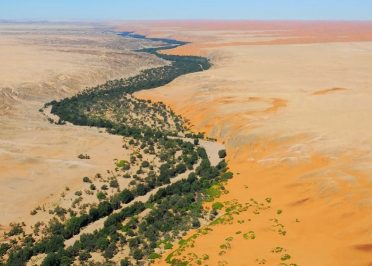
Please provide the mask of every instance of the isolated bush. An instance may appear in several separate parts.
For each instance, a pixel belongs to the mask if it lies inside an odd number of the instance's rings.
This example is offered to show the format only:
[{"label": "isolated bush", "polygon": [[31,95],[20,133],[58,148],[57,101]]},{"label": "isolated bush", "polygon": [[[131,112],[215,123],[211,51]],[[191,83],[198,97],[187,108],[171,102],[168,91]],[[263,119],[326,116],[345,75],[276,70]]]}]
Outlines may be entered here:
[{"label": "isolated bush", "polygon": [[19,223],[13,223],[9,225],[11,226],[11,228],[9,232],[8,231],[8,236],[13,236],[18,235],[22,233],[24,233],[24,231],[22,227]]},{"label": "isolated bush", "polygon": [[130,261],[126,258],[127,259],[122,259],[120,262],[120,266],[131,266],[131,265]]},{"label": "isolated bush", "polygon": [[142,167],[146,168],[150,166],[150,163],[147,161],[143,161],[141,165],[142,165]]},{"label": "isolated bush", "polygon": [[111,180],[109,186],[110,184],[110,187],[114,188],[118,188],[119,186],[119,184],[117,180],[115,179],[113,179]]},{"label": "isolated bush", "polygon": [[83,182],[87,183],[91,183],[91,181],[89,177],[85,176],[84,178],[83,176]]},{"label": "isolated bush", "polygon": [[107,198],[106,197],[105,193],[104,193],[101,191],[97,193],[97,197],[99,200],[103,200]]},{"label": "isolated bush", "polygon": [[226,150],[222,149],[224,150],[221,150],[218,152],[219,158],[223,159],[224,158],[227,156]]}]

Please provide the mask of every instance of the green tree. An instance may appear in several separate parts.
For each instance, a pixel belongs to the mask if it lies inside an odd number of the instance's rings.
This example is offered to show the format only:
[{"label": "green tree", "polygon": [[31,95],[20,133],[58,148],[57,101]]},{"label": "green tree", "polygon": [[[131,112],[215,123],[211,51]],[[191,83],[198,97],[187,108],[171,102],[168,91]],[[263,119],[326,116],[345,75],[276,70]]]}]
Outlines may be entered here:
[{"label": "green tree", "polygon": [[61,259],[57,253],[49,253],[44,260],[41,265],[42,266],[57,266],[61,265]]},{"label": "green tree", "polygon": [[79,260],[83,262],[87,261],[88,259],[92,257],[90,253],[86,251],[81,251],[83,252],[80,252],[79,256]]},{"label": "green tree", "polygon": [[87,183],[91,183],[91,181],[89,177],[85,176],[84,178],[83,176],[83,182]]},{"label": "green tree", "polygon": [[131,264],[129,260],[127,259],[129,258],[124,258],[126,259],[122,259],[120,262],[120,266],[131,266]]},{"label": "green tree", "polygon": [[144,255],[142,251],[139,249],[135,249],[133,253],[133,258],[137,260],[141,260],[142,259]]},{"label": "green tree", "polygon": [[223,149],[223,150],[218,151],[219,158],[221,158],[221,159],[225,158],[227,154],[226,152],[227,151]]},{"label": "green tree", "polygon": [[55,252],[64,247],[64,238],[60,235],[54,235],[46,242],[46,246],[45,249],[46,253]]}]

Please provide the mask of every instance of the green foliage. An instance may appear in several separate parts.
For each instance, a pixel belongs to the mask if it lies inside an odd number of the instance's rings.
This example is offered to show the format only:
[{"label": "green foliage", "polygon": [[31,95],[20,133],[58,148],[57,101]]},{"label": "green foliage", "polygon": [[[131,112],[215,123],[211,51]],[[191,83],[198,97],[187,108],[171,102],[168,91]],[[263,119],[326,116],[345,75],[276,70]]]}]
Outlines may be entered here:
[{"label": "green foliage", "polygon": [[104,193],[101,191],[97,193],[97,197],[99,200],[103,200],[107,198],[106,197],[105,193]]},{"label": "green foliage", "polygon": [[227,179],[231,179],[233,177],[233,173],[231,172],[226,172],[222,174],[222,179],[227,180]]},{"label": "green foliage", "polygon": [[[120,106],[120,114],[125,114],[124,110],[130,109],[137,113],[146,106],[146,101],[137,101],[132,104],[128,104],[128,102],[120,102],[126,94],[130,94],[140,90],[155,88],[166,84],[178,77],[185,74],[196,72],[208,69],[210,66],[209,60],[205,58],[192,56],[185,56],[165,55],[157,51],[172,48],[168,46],[163,47],[142,49],[141,52],[145,52],[153,54],[162,59],[170,61],[170,65],[144,70],[139,75],[125,79],[110,81],[104,84],[83,92],[73,97],[62,100],[58,102],[54,101],[48,104],[52,105],[52,113],[59,116],[62,124],[67,121],[77,125],[104,127],[111,133],[127,136],[140,137],[142,129],[147,129],[148,135],[155,134],[163,134],[159,131],[164,131],[164,125],[169,124],[167,115],[163,112],[155,110],[162,119],[161,124],[156,124],[159,130],[155,133],[153,128],[147,126],[145,122],[137,119],[134,124],[124,123],[117,123],[102,115],[95,114],[104,114],[106,106]],[[175,122],[175,131],[182,131],[183,128],[178,118],[174,117],[174,114],[170,114]],[[134,119],[130,115],[121,115],[122,122],[129,118]],[[158,103],[155,107],[162,107],[162,104]],[[157,121],[156,116],[152,116],[154,121]],[[139,128],[133,124],[141,125],[142,128]],[[127,97],[126,101],[131,101]]]},{"label": "green foliage", "polygon": [[64,238],[60,235],[53,235],[46,243],[45,247],[45,251],[46,253],[55,252],[59,250],[59,249],[64,247]]},{"label": "green foliage", "polygon": [[205,195],[207,196],[206,200],[208,201],[212,201],[215,197],[216,198],[220,197],[221,193],[220,186],[218,185],[214,185],[205,190]]},{"label": "green foliage", "polygon": [[79,154],[78,157],[80,159],[90,159],[90,156],[86,154]]},{"label": "green foliage", "polygon": [[24,248],[11,251],[6,265],[13,266],[17,266],[26,265],[26,262],[31,258],[33,254],[33,249],[28,246],[24,247]]},{"label": "green foliage", "polygon": [[0,245],[0,257],[4,256],[6,253],[11,247],[8,243],[3,243],[1,244]]},{"label": "green foliage", "polygon": [[118,167],[122,168],[124,170],[128,170],[130,169],[130,165],[128,161],[124,160],[121,160],[117,162],[116,165]]},{"label": "green foliage", "polygon": [[82,251],[79,255],[79,260],[83,262],[87,261],[88,259],[92,257],[87,251]]},{"label": "green foliage", "polygon": [[142,259],[144,255],[142,251],[138,249],[135,249],[133,253],[133,258],[137,260],[141,260]]},{"label": "green foliage", "polygon": [[142,167],[146,168],[150,166],[150,163],[147,161],[143,161],[141,164]]},{"label": "green foliage", "polygon": [[223,149],[223,150],[218,151],[219,158],[223,159],[224,158],[227,156],[226,150]]},{"label": "green foliage", "polygon": [[187,169],[185,164],[184,163],[181,163],[177,164],[177,165],[175,169],[175,173],[177,174],[181,174],[185,172],[186,172]]},{"label": "green foliage", "polygon": [[281,258],[282,261],[288,260],[292,257],[288,254],[284,254]]},{"label": "green foliage", "polygon": [[24,231],[22,227],[19,223],[13,223],[15,224],[11,224],[11,228],[10,230],[7,234],[8,236],[12,236],[19,235],[23,233],[24,233]]},{"label": "green foliage", "polygon": [[115,179],[113,179],[111,180],[109,186],[110,184],[110,187],[114,188],[118,188],[119,186],[119,184],[117,180]]},{"label": "green foliage", "polygon": [[98,249],[102,251],[106,249],[109,245],[110,243],[108,239],[104,237],[101,237],[101,239],[100,237],[96,243]]},{"label": "green foliage", "polygon": [[199,220],[195,218],[192,222],[192,227],[195,228],[199,228],[201,225]]},{"label": "green foliage", "polygon": [[137,185],[137,187],[135,193],[138,196],[142,196],[146,194],[148,190],[146,186],[144,184],[141,184]]},{"label": "green foliage", "polygon": [[254,240],[256,237],[255,233],[253,231],[249,231],[249,232],[243,234],[243,238],[249,240]]},{"label": "green foliage", "polygon": [[91,183],[91,181],[89,177],[85,176],[84,178],[83,176],[83,182],[87,183]]},{"label": "green foliage", "polygon": [[[187,133],[195,140],[191,142],[175,138],[179,132],[185,133],[184,121],[161,103],[154,103],[134,98],[131,94],[139,90],[157,87],[168,83],[181,75],[210,68],[208,59],[198,57],[165,55],[157,52],[166,47],[144,49],[141,51],[155,55],[171,62],[167,66],[145,70],[138,75],[127,79],[115,80],[85,91],[75,96],[56,102],[51,102],[52,112],[61,118],[61,123],[68,121],[76,125],[94,126],[106,129],[109,133],[130,137],[130,141],[125,146],[132,145],[148,154],[158,154],[162,165],[158,167],[143,159],[141,153],[132,154],[129,162],[122,160],[116,162],[116,167],[122,170],[129,170],[131,165],[140,164],[141,172],[133,176],[133,187],[120,191],[106,199],[104,192],[98,192],[97,196],[100,200],[99,206],[91,206],[87,214],[73,215],[63,224],[55,221],[50,230],[50,236],[45,239],[9,255],[10,265],[21,265],[33,255],[47,252],[43,265],[71,265],[78,256],[84,264],[92,252],[101,252],[108,261],[124,246],[129,248],[130,258],[121,260],[120,265],[130,265],[130,260],[156,259],[160,256],[154,250],[162,240],[166,249],[173,248],[172,242],[181,234],[191,229],[200,227],[200,220],[207,215],[202,206],[202,199],[213,199],[221,194],[221,181],[232,177],[226,172],[227,165],[223,160],[215,167],[211,165],[205,149],[199,146],[199,138],[204,138],[203,134]],[[78,234],[83,227],[103,217],[107,217],[102,228],[89,234],[82,234],[79,241],[67,248],[62,247],[64,240]],[[164,186],[151,196],[147,203],[135,202],[135,198],[146,194],[159,186]],[[170,184],[174,177],[196,168],[187,178]],[[111,179],[109,185],[114,188],[120,187],[116,179]],[[83,181],[90,184],[92,190],[97,189],[89,178],[85,177]],[[101,186],[102,191],[108,187]],[[137,219],[140,213],[142,219]],[[130,177],[129,172],[124,173]]]},{"label": "green foliage", "polygon": [[148,258],[148,259],[153,260],[160,258],[161,258],[161,255],[157,253],[153,253],[149,255]]},{"label": "green foliage", "polygon": [[131,265],[130,261],[126,258],[127,259],[122,259],[120,262],[120,266],[131,266]]},{"label": "green foliage", "polygon": [[49,253],[44,260],[41,265],[42,266],[57,266],[61,265],[61,259],[58,255],[57,253]]},{"label": "green foliage", "polygon": [[104,251],[104,253],[103,254],[105,258],[110,259],[114,256],[116,249],[115,243],[110,243]]},{"label": "green foliage", "polygon": [[220,210],[225,206],[220,202],[215,202],[214,204],[213,202],[212,208],[216,210]]},{"label": "green foliage", "polygon": [[69,238],[74,235],[79,233],[82,226],[88,223],[88,217],[85,215],[84,215],[80,217],[73,216],[66,222],[64,231],[63,233],[65,238]]},{"label": "green foliage", "polygon": [[164,245],[164,249],[172,249],[173,247],[174,246],[170,243],[165,243]]},{"label": "green foliage", "polygon": [[133,193],[129,190],[128,189],[124,189],[119,195],[119,199],[120,199],[122,203],[126,204],[130,202],[134,199],[134,197]]}]

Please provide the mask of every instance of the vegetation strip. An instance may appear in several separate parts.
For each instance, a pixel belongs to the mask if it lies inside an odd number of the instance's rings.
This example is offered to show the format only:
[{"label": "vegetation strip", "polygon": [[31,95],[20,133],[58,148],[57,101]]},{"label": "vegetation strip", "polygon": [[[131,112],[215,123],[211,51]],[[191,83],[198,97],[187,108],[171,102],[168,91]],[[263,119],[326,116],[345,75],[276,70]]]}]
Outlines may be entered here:
[{"label": "vegetation strip", "polygon": [[[54,211],[62,215],[50,221],[41,238],[36,238],[32,235],[25,235],[21,228],[15,226],[8,236],[23,234],[23,238],[0,246],[1,263],[7,265],[25,265],[31,258],[41,254],[46,254],[41,265],[70,265],[79,260],[80,264],[107,265],[141,265],[147,260],[158,259],[163,251],[172,247],[171,243],[180,238],[191,228],[198,228],[203,221],[209,221],[217,215],[218,208],[209,211],[203,210],[202,201],[213,198],[216,193],[211,193],[216,187],[223,188],[222,183],[233,176],[227,170],[227,164],[223,159],[226,155],[225,151],[218,152],[221,160],[216,166],[212,165],[204,148],[199,145],[199,139],[204,138],[204,134],[191,132],[185,120],[178,116],[164,104],[136,99],[131,93],[141,90],[153,88],[167,84],[179,76],[208,69],[210,65],[209,60],[201,57],[165,55],[157,51],[173,48],[184,43],[175,40],[159,39],[151,40],[165,42],[166,46],[143,49],[139,51],[153,54],[171,63],[167,65],[142,71],[139,75],[125,79],[110,81],[104,84],[84,91],[73,97],[48,103],[39,111],[43,112],[51,106],[51,114],[58,116],[58,121],[49,118],[50,122],[62,125],[68,122],[77,125],[104,128],[110,133],[123,136],[125,148],[139,149],[139,153],[131,155],[130,160],[117,162],[115,171],[110,178],[110,186],[118,191],[108,197],[103,191],[108,190],[103,185],[100,192],[96,192],[96,187],[88,176],[82,180],[90,185],[91,193],[96,193],[100,204],[90,206],[89,210],[83,210],[79,213],[71,209],[67,212],[63,210]],[[70,246],[65,248],[65,241],[80,233],[82,228],[107,216],[103,227],[91,233],[80,235],[80,239]],[[131,178],[130,187],[120,190],[117,178]],[[100,254],[106,259],[104,263],[94,263],[90,260],[92,252]],[[130,33],[121,33],[124,37],[142,38],[146,37]],[[188,177],[172,183],[172,178],[188,173]],[[150,193],[147,202],[138,201],[137,198]],[[151,157],[156,164],[143,159],[144,155]],[[81,155],[81,159],[89,159],[89,155]],[[181,139],[185,137],[192,138],[192,142]],[[65,221],[60,217],[69,216]],[[129,172],[136,168],[135,174]]]}]

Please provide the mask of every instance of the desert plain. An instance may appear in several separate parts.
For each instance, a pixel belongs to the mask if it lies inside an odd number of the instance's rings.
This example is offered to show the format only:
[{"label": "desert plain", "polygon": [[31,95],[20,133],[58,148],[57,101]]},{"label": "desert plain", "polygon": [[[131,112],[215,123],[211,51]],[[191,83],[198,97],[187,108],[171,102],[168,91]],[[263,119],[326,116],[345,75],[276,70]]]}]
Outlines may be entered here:
[{"label": "desert plain", "polygon": [[[117,36],[114,32],[131,30],[148,36],[173,38],[191,43],[166,52],[171,54],[200,55],[209,57],[214,66],[209,70],[180,77],[166,86],[136,93],[136,97],[163,102],[190,121],[196,131],[202,131],[226,145],[229,166],[235,177],[225,185],[227,193],[215,200],[226,206],[258,206],[256,202],[263,203],[261,208],[244,208],[234,213],[228,223],[206,225],[205,235],[192,230],[185,238],[191,237],[194,243],[177,253],[178,243],[168,253],[196,264],[199,257],[208,257],[208,265],[277,265],[281,263],[301,265],[372,265],[372,122],[372,22],[273,22],[160,21],[154,22],[108,22],[105,26],[80,24],[35,25],[1,24],[0,51],[0,103],[1,107],[0,126],[0,223],[5,229],[10,222],[32,219],[30,210],[41,204],[53,204],[66,186],[79,186],[82,175],[90,175],[111,167],[114,158],[122,156],[121,139],[92,128],[51,125],[38,110],[45,102],[73,95],[83,89],[112,79],[125,77],[145,68],[165,64],[160,59],[132,51],[150,44]],[[79,153],[88,153],[92,159],[85,162],[76,158]],[[157,264],[166,264],[164,256]]]},{"label": "desert plain", "polygon": [[[270,201],[271,207],[258,213],[251,210],[239,213],[231,223],[212,226],[211,231],[196,238],[194,244],[180,253],[179,257],[209,256],[211,265],[244,265],[289,263],[275,251],[276,247],[284,248],[291,257],[291,262],[301,265],[371,265],[372,239],[371,185],[372,165],[372,135],[370,117],[372,113],[372,58],[372,23],[280,22],[232,22],[228,23],[210,22],[190,23],[182,22],[166,27],[166,22],[144,27],[143,31],[150,34],[167,36],[189,40],[191,44],[171,50],[170,53],[205,55],[211,58],[213,65],[211,70],[182,77],[165,87],[139,92],[136,96],[165,102],[192,122],[196,130],[200,130],[224,143],[227,147],[229,164],[236,176],[226,186],[229,193],[220,197],[219,202],[236,201],[244,206],[253,199],[261,202]],[[246,231],[255,233],[255,240],[248,240],[240,235]],[[286,232],[284,237],[277,228],[283,227]],[[141,27],[132,26],[140,32]]]},{"label": "desert plain", "polygon": [[[0,23],[0,74],[0,229],[7,229],[10,222],[18,222],[31,220],[30,211],[39,206],[56,206],[65,187],[78,188],[83,176],[103,172],[113,167],[113,159],[123,156],[122,139],[105,133],[97,129],[71,126],[60,127],[48,123],[47,117],[38,110],[50,101],[72,96],[86,88],[104,83],[108,80],[123,78],[137,73],[142,69],[165,64],[160,59],[132,52],[136,49],[149,46],[149,42],[120,37],[110,27],[92,24],[74,23]],[[80,154],[88,154],[92,159],[83,161],[76,157]]]}]

